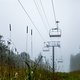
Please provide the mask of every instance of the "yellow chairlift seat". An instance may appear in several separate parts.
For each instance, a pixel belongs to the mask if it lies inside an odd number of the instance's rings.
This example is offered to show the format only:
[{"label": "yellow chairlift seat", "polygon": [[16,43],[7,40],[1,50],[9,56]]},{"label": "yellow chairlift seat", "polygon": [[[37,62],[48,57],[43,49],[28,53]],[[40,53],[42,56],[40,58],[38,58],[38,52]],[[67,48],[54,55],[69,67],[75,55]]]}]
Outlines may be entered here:
[{"label": "yellow chairlift seat", "polygon": [[52,37],[61,37],[61,30],[57,28],[52,28],[49,33],[49,36]]}]

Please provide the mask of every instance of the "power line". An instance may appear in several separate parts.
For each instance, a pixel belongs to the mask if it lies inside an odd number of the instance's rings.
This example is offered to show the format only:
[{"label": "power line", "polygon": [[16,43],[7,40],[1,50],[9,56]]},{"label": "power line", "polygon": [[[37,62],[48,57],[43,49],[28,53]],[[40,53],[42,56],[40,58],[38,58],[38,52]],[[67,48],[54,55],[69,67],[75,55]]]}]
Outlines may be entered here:
[{"label": "power line", "polygon": [[38,32],[43,41],[44,41],[44,39],[40,32],[39,31],[34,23],[29,15],[25,9],[20,1],[21,0],[18,0],[19,3],[24,11],[28,17],[35,28]]},{"label": "power line", "polygon": [[49,27],[50,27],[46,14],[44,8],[41,0],[40,1],[40,3],[45,16],[45,18]]},{"label": "power line", "polygon": [[38,7],[40,6],[37,4],[36,4],[35,0],[33,0],[38,12],[40,16],[44,26],[47,31],[48,33],[48,31],[45,24],[44,23],[43,17],[42,16],[40,12]]}]

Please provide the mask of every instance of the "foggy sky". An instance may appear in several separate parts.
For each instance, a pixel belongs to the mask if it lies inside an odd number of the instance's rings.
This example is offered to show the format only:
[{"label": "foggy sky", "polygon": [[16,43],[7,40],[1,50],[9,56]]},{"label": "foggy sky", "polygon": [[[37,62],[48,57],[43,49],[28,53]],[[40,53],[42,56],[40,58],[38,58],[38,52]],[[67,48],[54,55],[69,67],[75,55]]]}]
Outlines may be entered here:
[{"label": "foggy sky", "polygon": [[[30,29],[33,29],[33,58],[37,57],[37,56],[41,51],[42,53],[43,41],[40,36],[34,27],[25,13],[18,2],[18,0],[0,0],[0,34],[4,36],[5,39],[9,38],[9,24],[12,24],[12,39],[16,46],[19,52],[26,51],[26,26],[29,26],[29,30],[28,45],[28,51],[31,56],[32,54],[31,55],[30,41],[31,43]],[[60,20],[59,27],[62,31],[62,36],[60,40],[61,42],[61,48],[56,48],[55,51],[55,58],[58,59],[62,56],[64,63],[63,61],[63,66],[62,70],[65,71],[69,71],[69,66],[70,60],[69,62],[70,56],[71,54],[75,54],[78,53],[80,44],[80,11],[79,9],[80,5],[80,1],[78,0],[54,0],[55,13],[56,13],[57,20]],[[35,0],[39,5],[39,9],[44,19],[44,22],[46,26],[46,29],[45,28],[43,24],[39,14],[33,1],[34,0],[20,0],[23,5],[33,21],[36,26],[42,35],[44,37],[45,41],[53,40],[55,39],[50,39],[48,34],[50,33],[45,30],[47,29],[48,30],[55,26],[54,20],[54,16],[52,10],[51,0],[42,0],[42,1],[44,8],[46,14],[48,19],[49,24],[51,27],[48,26],[45,19],[44,14],[41,7],[39,0]],[[50,48],[50,52],[44,53],[44,52],[41,54],[45,55],[51,62],[51,57],[52,53]]]}]

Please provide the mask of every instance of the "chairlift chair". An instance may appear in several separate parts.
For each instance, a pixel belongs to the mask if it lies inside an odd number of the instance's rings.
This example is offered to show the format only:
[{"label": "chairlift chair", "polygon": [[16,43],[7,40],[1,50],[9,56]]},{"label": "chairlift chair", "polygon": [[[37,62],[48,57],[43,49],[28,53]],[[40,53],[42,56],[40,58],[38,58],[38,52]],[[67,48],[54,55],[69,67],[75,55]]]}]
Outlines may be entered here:
[{"label": "chairlift chair", "polygon": [[62,58],[58,60],[58,63],[63,63],[63,59]]},{"label": "chairlift chair", "polygon": [[58,63],[63,63],[63,61],[61,60],[59,60]]},{"label": "chairlift chair", "polygon": [[48,52],[49,50],[49,48],[47,47],[43,47],[43,52]]},{"label": "chairlift chair", "polygon": [[57,46],[60,48],[61,47],[59,42],[58,44],[57,42]]},{"label": "chairlift chair", "polygon": [[49,50],[48,43],[44,42],[43,52],[48,52]]},{"label": "chairlift chair", "polygon": [[49,36],[52,37],[61,37],[61,30],[57,28],[52,28],[49,32]]}]

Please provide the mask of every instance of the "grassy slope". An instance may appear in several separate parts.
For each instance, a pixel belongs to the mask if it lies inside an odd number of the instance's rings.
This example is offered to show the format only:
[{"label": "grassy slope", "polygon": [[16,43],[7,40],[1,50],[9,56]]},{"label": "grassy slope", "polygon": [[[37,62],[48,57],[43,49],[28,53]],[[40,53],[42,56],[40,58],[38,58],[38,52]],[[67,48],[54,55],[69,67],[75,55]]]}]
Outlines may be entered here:
[{"label": "grassy slope", "polygon": [[[48,71],[42,69],[38,69],[33,73],[35,74],[31,74],[32,78],[32,80],[39,80],[37,79],[41,80],[80,80],[80,71],[73,72],[69,73],[56,73],[54,74]],[[28,70],[27,69],[19,68],[10,68],[10,70],[8,66],[3,66],[1,67],[0,65],[0,76],[1,80],[8,80],[12,78],[12,80],[26,80],[24,79],[27,78],[28,78]],[[19,74],[16,76],[15,75],[16,72]],[[17,78],[16,79],[14,78],[16,77]],[[9,74],[10,72],[10,76]],[[53,75],[54,75],[54,76],[53,77]],[[54,78],[55,79],[53,79],[53,78]],[[28,80],[29,79],[27,79],[27,80]]]}]

